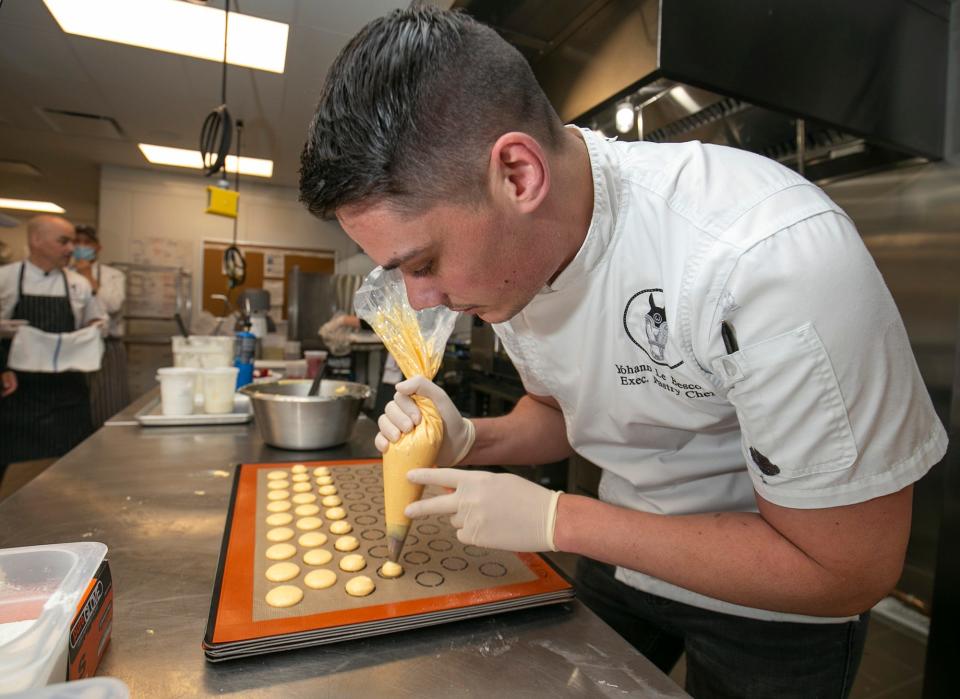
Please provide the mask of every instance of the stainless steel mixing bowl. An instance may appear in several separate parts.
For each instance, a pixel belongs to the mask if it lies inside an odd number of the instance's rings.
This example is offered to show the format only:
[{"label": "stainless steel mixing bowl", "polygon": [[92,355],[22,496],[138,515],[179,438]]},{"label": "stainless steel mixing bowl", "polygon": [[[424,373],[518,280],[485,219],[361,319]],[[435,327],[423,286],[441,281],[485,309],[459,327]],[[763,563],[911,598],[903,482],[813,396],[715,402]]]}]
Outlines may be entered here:
[{"label": "stainless steel mixing bowl", "polygon": [[349,439],[361,407],[371,392],[368,386],[352,382],[323,379],[318,396],[307,396],[312,380],[289,379],[274,382],[250,384],[240,390],[251,399],[256,421],[263,439],[267,444],[285,449],[302,450],[322,449],[344,443]]}]

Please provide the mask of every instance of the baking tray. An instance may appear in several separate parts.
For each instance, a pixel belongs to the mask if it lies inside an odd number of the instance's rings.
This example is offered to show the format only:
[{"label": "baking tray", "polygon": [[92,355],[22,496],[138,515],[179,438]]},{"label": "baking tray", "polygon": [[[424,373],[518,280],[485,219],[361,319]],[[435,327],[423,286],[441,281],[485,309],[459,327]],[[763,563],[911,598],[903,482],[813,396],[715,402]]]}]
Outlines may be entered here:
[{"label": "baking tray", "polygon": [[252,406],[249,397],[238,393],[235,397],[234,409],[232,413],[218,414],[197,413],[181,416],[166,416],[161,413],[160,398],[151,401],[135,414],[134,418],[141,426],[148,427],[193,426],[242,424],[251,421],[253,417]]},{"label": "baking tray", "polygon": [[[398,579],[384,579],[378,569],[386,559],[386,540],[383,510],[382,463],[379,459],[303,462],[311,487],[308,494],[317,496],[316,504],[323,524],[317,531],[329,537],[321,547],[301,546],[294,500],[293,463],[237,465],[203,649],[210,662],[372,636],[570,600],[574,588],[539,555],[488,550],[460,543],[446,516],[433,516],[414,520],[401,557],[405,573]],[[266,559],[269,501],[268,473],[285,470],[293,519],[287,526],[296,533],[288,542],[298,550],[289,560],[301,568],[297,576],[288,582],[270,583],[263,573],[272,562]],[[328,467],[359,548],[348,553],[336,551],[314,471],[319,465]],[[305,592],[303,600],[291,608],[274,608],[264,603],[265,593],[278,584],[298,586]],[[324,590],[312,590],[303,583],[306,573],[322,567],[337,573],[337,584]],[[357,575],[366,575],[376,583],[376,589],[368,597],[349,597],[343,588],[348,580]],[[339,560],[350,553],[363,554],[367,566],[352,574],[339,570]],[[309,548],[324,548],[332,554],[331,562],[318,566],[308,565],[302,557]],[[425,496],[440,494],[440,489],[427,489]]]}]

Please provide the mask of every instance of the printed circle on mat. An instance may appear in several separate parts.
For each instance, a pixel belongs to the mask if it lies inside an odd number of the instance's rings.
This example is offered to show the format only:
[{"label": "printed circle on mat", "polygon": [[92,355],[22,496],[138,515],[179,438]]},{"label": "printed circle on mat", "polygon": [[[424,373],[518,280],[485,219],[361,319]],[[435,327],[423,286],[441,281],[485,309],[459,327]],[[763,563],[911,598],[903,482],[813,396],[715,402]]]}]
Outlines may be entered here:
[{"label": "printed circle on mat", "polygon": [[319,514],[320,509],[317,505],[311,504],[306,504],[302,505],[298,505],[294,511],[297,516],[304,517],[310,517]]},{"label": "printed circle on mat", "polygon": [[299,603],[303,598],[303,590],[296,586],[292,585],[282,585],[272,589],[266,594],[265,601],[271,606],[281,608],[290,607]]},{"label": "printed circle on mat", "polygon": [[291,469],[292,473],[297,474],[306,473],[307,469],[305,465],[301,464],[296,464]]},{"label": "printed circle on mat", "polygon": [[383,492],[382,486],[376,485],[372,485],[370,486],[366,486],[363,490],[367,493],[371,495],[376,495]]},{"label": "printed circle on mat", "polygon": [[375,541],[383,539],[386,536],[384,531],[376,529],[367,529],[362,531],[360,535],[364,540],[369,541]]},{"label": "printed circle on mat", "polygon": [[315,548],[306,552],[303,557],[303,562],[309,565],[317,566],[327,564],[332,560],[332,556],[331,552],[325,549]]},{"label": "printed circle on mat", "polygon": [[363,476],[358,479],[361,483],[368,484],[375,484],[379,482],[379,478],[375,476]]},{"label": "printed circle on mat", "polygon": [[453,544],[449,540],[443,539],[435,539],[427,542],[427,547],[436,552],[444,552],[449,551],[453,548]]},{"label": "printed circle on mat", "polygon": [[438,533],[440,529],[437,525],[429,523],[424,523],[417,526],[417,530],[420,534],[427,535],[433,535]]},{"label": "printed circle on mat", "polygon": [[444,576],[440,573],[436,571],[429,570],[419,572],[415,577],[415,581],[422,586],[427,587],[436,587],[442,584],[445,580]]},{"label": "printed circle on mat", "polygon": [[297,493],[309,492],[312,490],[312,486],[308,483],[295,483],[290,490]]},{"label": "printed circle on mat", "polygon": [[276,543],[288,541],[293,538],[294,534],[293,530],[287,527],[276,527],[278,528],[273,528],[267,531],[266,536],[267,540]]},{"label": "printed circle on mat", "polygon": [[291,498],[292,502],[296,504],[312,504],[317,500],[317,496],[310,493],[298,493]]},{"label": "printed circle on mat", "polygon": [[302,535],[298,539],[298,545],[308,548],[316,547],[325,544],[328,538],[327,535],[321,532],[309,532]]},{"label": "printed circle on mat", "polygon": [[349,572],[356,572],[361,570],[366,567],[366,562],[364,558],[361,554],[349,554],[342,558],[339,563],[339,567],[343,570]]},{"label": "printed circle on mat", "polygon": [[337,539],[334,544],[334,548],[338,551],[345,552],[353,551],[359,548],[359,542],[356,537],[347,535],[349,536],[342,536]]},{"label": "printed circle on mat", "polygon": [[293,557],[296,553],[296,547],[288,543],[279,543],[268,547],[265,553],[266,558],[270,560],[282,561]]},{"label": "printed circle on mat", "polygon": [[348,508],[351,512],[365,512],[370,511],[372,506],[368,503],[364,502],[357,502],[349,505]]},{"label": "printed circle on mat", "polygon": [[375,590],[375,585],[372,579],[366,576],[357,576],[346,582],[345,589],[349,595],[357,597],[367,596]]},{"label": "printed circle on mat", "polygon": [[389,554],[388,548],[384,545],[379,545],[371,547],[368,551],[368,556],[379,559],[387,558]]},{"label": "printed circle on mat", "polygon": [[442,559],[440,564],[446,569],[452,571],[458,571],[466,569],[469,565],[466,560],[458,556],[450,556]]},{"label": "printed circle on mat", "polygon": [[344,499],[352,501],[362,500],[364,496],[362,492],[358,491],[354,491],[352,492],[348,492],[343,495]]},{"label": "printed circle on mat", "polygon": [[464,553],[470,556],[475,557],[480,557],[488,555],[489,551],[486,549],[482,548],[472,545],[468,545],[464,547]]},{"label": "printed circle on mat", "polygon": [[331,587],[336,583],[337,577],[336,573],[328,569],[318,569],[309,572],[304,578],[304,584],[313,589],[325,589]]},{"label": "printed circle on mat", "polygon": [[269,490],[279,490],[287,488],[290,484],[289,481],[283,480],[268,480],[267,486]]},{"label": "printed circle on mat", "polygon": [[323,485],[318,488],[318,493],[322,496],[336,495],[338,491],[336,486],[330,485]]},{"label": "printed circle on mat", "polygon": [[341,484],[341,489],[347,491],[358,490],[361,486],[355,482],[345,482]]},{"label": "printed circle on mat", "polygon": [[273,501],[268,503],[266,509],[273,513],[281,512],[285,512],[291,508],[291,503],[287,500],[280,501]]},{"label": "printed circle on mat", "polygon": [[374,504],[384,505],[384,497],[381,493],[380,495],[375,495],[371,498],[371,502]]},{"label": "printed circle on mat", "polygon": [[479,566],[479,569],[482,574],[489,577],[501,577],[507,574],[507,568],[498,562],[485,562]]},{"label": "printed circle on mat", "polygon": [[268,526],[275,527],[283,526],[288,524],[293,521],[293,516],[288,513],[275,513],[268,516],[265,521]]},{"label": "printed circle on mat", "polygon": [[404,561],[413,565],[422,565],[428,563],[431,559],[430,555],[423,551],[408,551],[403,556]]},{"label": "printed circle on mat", "polygon": [[289,498],[290,494],[288,490],[270,490],[267,495],[268,500],[273,501],[285,500]]},{"label": "printed circle on mat", "polygon": [[404,544],[408,547],[413,546],[419,544],[419,537],[410,533],[406,538]]},{"label": "printed circle on mat", "polygon": [[297,520],[296,525],[297,529],[304,531],[312,531],[321,528],[324,522],[318,517],[305,517]]},{"label": "printed circle on mat", "polygon": [[379,509],[378,507],[378,513],[383,516],[385,516],[385,509],[384,507],[380,507]]},{"label": "printed circle on mat", "polygon": [[265,577],[272,582],[286,582],[295,578],[299,575],[300,570],[299,566],[291,562],[281,562],[271,565],[265,572]]},{"label": "printed circle on mat", "polygon": [[342,482],[351,481],[355,479],[355,475],[351,473],[348,472],[344,473],[338,474],[338,481]]},{"label": "printed circle on mat", "polygon": [[294,483],[298,483],[309,482],[310,478],[308,474],[302,473],[304,474],[295,474],[290,478]]},{"label": "printed circle on mat", "polygon": [[287,472],[284,470],[272,470],[267,473],[267,480],[276,480],[285,479],[287,476]]},{"label": "printed circle on mat", "polygon": [[339,521],[334,521],[329,525],[329,529],[332,534],[339,535],[347,534],[351,532],[353,528],[351,524],[345,520],[337,520]]},{"label": "printed circle on mat", "polygon": [[354,469],[354,473],[358,476],[369,475],[374,474],[372,470],[368,468],[358,468]]},{"label": "printed circle on mat", "polygon": [[378,519],[372,515],[360,515],[355,518],[356,523],[360,525],[367,526],[377,523]]}]

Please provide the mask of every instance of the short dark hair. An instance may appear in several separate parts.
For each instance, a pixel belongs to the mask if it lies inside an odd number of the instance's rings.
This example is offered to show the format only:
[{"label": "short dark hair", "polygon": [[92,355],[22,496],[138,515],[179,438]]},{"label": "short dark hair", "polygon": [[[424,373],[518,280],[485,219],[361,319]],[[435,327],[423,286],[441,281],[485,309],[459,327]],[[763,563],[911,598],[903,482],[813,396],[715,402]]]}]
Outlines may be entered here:
[{"label": "short dark hair", "polygon": [[94,226],[85,224],[78,224],[74,226],[76,235],[83,235],[98,243],[98,236],[96,228]]},{"label": "short dark hair", "polygon": [[514,130],[528,133],[549,150],[559,143],[563,125],[522,55],[493,30],[459,11],[446,11],[427,5],[415,5],[369,22],[342,50],[328,73],[301,157],[300,199],[316,217],[332,218],[340,206],[386,201],[401,210],[415,211],[442,199],[474,202],[482,200],[489,150],[500,135]]}]

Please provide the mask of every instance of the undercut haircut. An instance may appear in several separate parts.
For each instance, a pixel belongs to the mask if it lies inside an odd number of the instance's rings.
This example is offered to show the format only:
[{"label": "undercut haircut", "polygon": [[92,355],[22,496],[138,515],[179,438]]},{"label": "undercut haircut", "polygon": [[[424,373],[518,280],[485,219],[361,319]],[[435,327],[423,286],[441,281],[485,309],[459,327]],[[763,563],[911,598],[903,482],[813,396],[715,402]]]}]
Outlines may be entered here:
[{"label": "undercut haircut", "polygon": [[501,135],[515,130],[529,134],[548,151],[559,146],[563,125],[522,55],[493,30],[459,11],[446,11],[427,5],[417,5],[369,22],[341,51],[328,73],[301,157],[300,198],[313,215],[330,220],[342,206],[386,203],[400,211],[414,213],[440,202],[476,203],[484,200],[490,149]]}]

